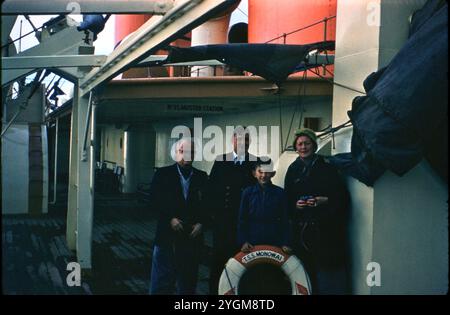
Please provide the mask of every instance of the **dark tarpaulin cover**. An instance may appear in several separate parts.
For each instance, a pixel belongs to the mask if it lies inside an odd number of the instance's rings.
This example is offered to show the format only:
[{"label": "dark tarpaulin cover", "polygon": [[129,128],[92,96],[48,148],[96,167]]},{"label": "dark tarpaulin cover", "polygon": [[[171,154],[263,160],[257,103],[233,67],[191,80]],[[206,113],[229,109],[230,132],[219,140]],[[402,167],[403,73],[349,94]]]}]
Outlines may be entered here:
[{"label": "dark tarpaulin cover", "polygon": [[430,0],[413,17],[409,39],[388,65],[367,77],[363,84],[368,95],[354,98],[351,109],[348,113],[353,125],[351,153],[338,154],[328,159],[348,174],[370,186],[388,169],[400,176],[406,173],[421,161],[423,157],[427,158],[433,168],[447,181],[448,157],[447,133],[448,123],[448,33],[447,29],[448,19],[447,4],[443,1]]},{"label": "dark tarpaulin cover", "polygon": [[154,65],[162,65],[168,63],[174,63],[216,59],[224,63],[252,73],[260,76],[271,82],[279,84],[286,80],[289,75],[295,72],[298,65],[302,64],[307,54],[316,49],[320,51],[325,50],[334,50],[334,41],[321,42],[302,45],[264,44],[252,44],[242,43],[211,45],[197,46],[189,48],[170,47],[169,57],[161,62],[155,62]]}]

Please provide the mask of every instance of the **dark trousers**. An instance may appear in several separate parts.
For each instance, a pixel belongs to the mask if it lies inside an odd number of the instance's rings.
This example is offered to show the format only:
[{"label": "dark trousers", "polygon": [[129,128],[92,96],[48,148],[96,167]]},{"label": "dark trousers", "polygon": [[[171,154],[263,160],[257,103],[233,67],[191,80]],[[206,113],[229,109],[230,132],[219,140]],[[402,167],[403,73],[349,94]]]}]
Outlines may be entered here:
[{"label": "dark trousers", "polygon": [[209,291],[211,295],[218,295],[218,290],[220,277],[228,260],[236,255],[240,250],[237,245],[236,235],[231,230],[227,233],[217,233],[217,232],[213,234],[213,243],[212,258],[210,268],[210,272]]},{"label": "dark trousers", "polygon": [[196,293],[196,288],[198,276],[198,258],[193,256],[186,248],[186,254],[183,258],[175,252],[173,246],[159,246],[155,245],[153,252],[151,277],[150,286],[150,294],[155,295],[170,295],[174,293],[181,295],[192,295]]},{"label": "dark trousers", "polygon": [[309,277],[313,295],[342,295],[350,293],[349,288],[348,269],[346,265],[342,260],[342,258],[331,255],[329,257],[323,258],[324,254],[317,251],[328,249],[312,249],[308,250],[303,246],[297,243],[294,247],[294,253],[303,263],[305,270]]}]

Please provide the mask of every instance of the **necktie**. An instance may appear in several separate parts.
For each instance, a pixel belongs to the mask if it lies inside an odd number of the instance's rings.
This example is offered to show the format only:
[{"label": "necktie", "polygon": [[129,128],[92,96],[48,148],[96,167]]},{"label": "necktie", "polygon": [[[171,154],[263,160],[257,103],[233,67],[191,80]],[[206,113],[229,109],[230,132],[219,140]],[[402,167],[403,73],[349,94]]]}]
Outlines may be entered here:
[{"label": "necktie", "polygon": [[184,176],[181,171],[179,167],[177,165],[178,172],[180,177],[181,185],[182,186],[184,199],[187,200],[191,178],[193,174],[193,171],[191,170],[189,175],[186,179]]}]

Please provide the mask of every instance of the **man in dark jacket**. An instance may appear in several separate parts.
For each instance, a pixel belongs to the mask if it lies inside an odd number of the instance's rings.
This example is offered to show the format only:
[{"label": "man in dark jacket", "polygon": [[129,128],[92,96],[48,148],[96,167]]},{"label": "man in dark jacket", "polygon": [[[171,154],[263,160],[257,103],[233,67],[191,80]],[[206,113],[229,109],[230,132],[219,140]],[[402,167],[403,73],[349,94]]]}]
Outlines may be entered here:
[{"label": "man in dark jacket", "polygon": [[159,217],[153,253],[150,294],[173,294],[175,282],[177,294],[195,294],[199,261],[199,254],[203,241],[202,227],[205,221],[205,206],[203,200],[204,190],[207,183],[207,174],[192,167],[192,162],[194,154],[194,145],[191,139],[184,139],[178,141],[175,146],[176,164],[158,169],[154,176],[151,187],[152,207],[159,212]]},{"label": "man in dark jacket", "polygon": [[226,154],[217,157],[210,174],[210,181],[208,185],[210,189],[208,194],[209,206],[212,212],[213,238],[213,251],[210,274],[210,294],[218,294],[218,285],[221,274],[225,265],[229,258],[234,256],[240,249],[237,245],[237,222],[241,196],[242,191],[247,187],[257,182],[251,173],[258,158],[248,153],[250,142],[250,136],[243,129],[237,128],[233,134],[233,152]]}]

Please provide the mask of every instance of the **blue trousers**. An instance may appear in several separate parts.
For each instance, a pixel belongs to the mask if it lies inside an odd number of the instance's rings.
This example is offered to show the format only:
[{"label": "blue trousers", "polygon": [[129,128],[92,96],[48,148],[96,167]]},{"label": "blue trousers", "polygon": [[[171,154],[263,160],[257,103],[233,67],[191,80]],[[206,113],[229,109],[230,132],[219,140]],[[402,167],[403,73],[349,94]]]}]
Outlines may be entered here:
[{"label": "blue trousers", "polygon": [[179,295],[191,295],[195,294],[197,282],[198,268],[197,256],[196,258],[193,254],[198,254],[187,250],[185,251],[186,255],[182,258],[175,255],[173,246],[159,246],[155,245],[153,252],[151,277],[150,286],[150,294],[155,295],[170,295],[175,293]]}]

